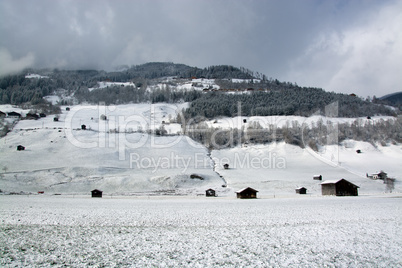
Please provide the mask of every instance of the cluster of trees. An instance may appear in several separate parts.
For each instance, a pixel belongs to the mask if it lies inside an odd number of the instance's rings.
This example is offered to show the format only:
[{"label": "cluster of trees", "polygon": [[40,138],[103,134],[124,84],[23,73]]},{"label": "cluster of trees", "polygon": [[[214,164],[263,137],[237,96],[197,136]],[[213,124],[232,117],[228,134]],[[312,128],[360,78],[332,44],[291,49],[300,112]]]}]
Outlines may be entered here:
[{"label": "cluster of trees", "polygon": [[[35,103],[40,102],[43,97],[61,89],[65,90],[67,94],[72,94],[77,91],[81,101],[85,101],[84,96],[90,97],[87,101],[91,102],[92,94],[86,94],[85,90],[96,86],[99,81],[123,82],[134,81],[137,87],[144,87],[155,79],[168,76],[175,76],[179,78],[204,77],[207,78],[253,78],[253,72],[244,68],[238,68],[226,65],[218,66],[213,66],[203,69],[180,64],[160,62],[155,62],[134,66],[122,72],[110,72],[91,70],[60,70],[56,69],[52,70],[45,69],[41,70],[26,69],[22,73],[15,75],[10,75],[0,78],[0,104],[5,104],[9,103],[17,105],[22,103],[29,102]],[[40,74],[49,78],[24,78],[29,73]],[[166,99],[159,96],[167,94],[157,94],[160,95],[152,101],[165,101]],[[111,100],[121,100],[121,98],[113,98],[112,96]],[[180,97],[176,97],[172,96],[173,99],[180,99]],[[146,96],[146,100],[150,99]],[[112,93],[117,90],[112,90]]]},{"label": "cluster of trees", "polygon": [[247,116],[295,115],[309,116],[320,110],[324,113],[324,107],[336,101],[339,105],[337,117],[349,117],[370,116],[378,114],[387,115],[395,115],[393,111],[382,105],[378,105],[349,95],[326,92],[324,90],[316,88],[304,88],[298,87],[289,89],[273,90],[265,92],[254,91],[250,93],[231,94],[227,94],[223,92],[211,92],[202,95],[191,103],[190,107],[184,111],[186,118],[193,118],[198,116],[205,117],[210,119],[221,116],[233,117],[238,115]]},{"label": "cluster of trees", "polygon": [[85,86],[76,91],[74,95],[78,102],[87,102],[95,104],[101,102],[103,102],[108,105],[113,104],[138,103],[152,102],[153,103],[164,102],[169,103],[190,102],[200,97],[202,93],[199,91],[193,90],[187,91],[183,90],[179,91],[170,89],[170,88],[167,84],[166,87],[156,89],[152,91],[147,90],[146,86],[137,87],[129,86],[128,87],[116,86],[109,87],[99,90],[94,90],[90,91]]},{"label": "cluster of trees", "polygon": [[224,129],[209,127],[205,122],[201,122],[188,125],[185,130],[186,135],[203,144],[210,149],[219,149],[231,147],[242,144],[262,144],[283,141],[287,143],[299,146],[303,148],[307,146],[317,151],[320,146],[336,144],[348,139],[371,142],[374,146],[379,143],[384,146],[388,143],[402,143],[402,134],[400,130],[402,127],[402,119],[388,120],[381,120],[374,122],[370,121],[364,122],[359,118],[352,123],[347,123],[337,124],[329,122],[324,122],[321,120],[310,126],[294,121],[282,127],[277,127],[276,125],[262,126],[257,122],[253,122],[249,123],[247,128]]}]

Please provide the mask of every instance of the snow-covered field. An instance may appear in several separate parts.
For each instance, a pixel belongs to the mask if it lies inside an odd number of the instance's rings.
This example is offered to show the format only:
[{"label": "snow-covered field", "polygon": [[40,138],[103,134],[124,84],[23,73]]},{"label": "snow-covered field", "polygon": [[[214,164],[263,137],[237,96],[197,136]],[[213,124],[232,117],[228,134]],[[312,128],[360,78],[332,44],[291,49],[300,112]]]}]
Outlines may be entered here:
[{"label": "snow-covered field", "polygon": [[222,198],[190,197],[117,197],[91,198],[87,196],[54,196],[53,195],[19,196],[0,195],[0,267],[215,267],[401,267],[402,260],[401,253],[402,243],[400,227],[401,223],[401,196],[396,194],[352,197],[323,197],[301,196],[289,198],[263,198],[251,200],[242,200],[231,197]]},{"label": "snow-covered field", "polygon": [[[321,195],[321,181],[312,180],[314,175],[322,175],[324,180],[338,180],[343,178],[359,186],[359,194],[376,194],[386,192],[386,187],[381,180],[374,181],[366,178],[366,173],[374,173],[383,170],[396,179],[394,192],[401,192],[402,166],[400,162],[402,151],[402,145],[374,146],[368,143],[353,141],[346,141],[339,146],[324,146],[318,152],[283,143],[276,143],[252,146],[248,145],[209,152],[206,148],[181,134],[181,126],[173,120],[186,104],[160,104],[139,104],[108,106],[84,105],[71,106],[68,112],[64,106],[58,122],[53,121],[53,115],[37,120],[21,120],[8,135],[0,139],[0,190],[7,192],[17,192],[76,193],[84,194],[96,188],[103,190],[105,195],[122,194],[177,194],[194,195],[203,194],[207,188],[214,188],[219,196],[232,196],[234,192],[244,187],[253,187],[263,196],[294,195],[297,187],[306,187],[309,195]],[[292,117],[268,117],[264,120],[273,121],[276,125],[296,119]],[[237,118],[228,119],[222,118],[217,120],[220,128],[236,127],[234,123],[226,123]],[[158,136],[146,133],[161,128],[165,129],[168,136]],[[0,109],[6,111],[26,112],[4,104]],[[25,151],[16,151],[17,144],[26,147]],[[204,180],[191,178],[192,174],[200,175]],[[225,162],[231,166],[227,171],[222,167]],[[312,122],[315,117],[310,118],[295,118]],[[100,120],[101,115],[106,115],[108,120]],[[81,130],[81,125],[86,125],[87,130]],[[356,149],[361,149],[363,153],[357,154]]]}]

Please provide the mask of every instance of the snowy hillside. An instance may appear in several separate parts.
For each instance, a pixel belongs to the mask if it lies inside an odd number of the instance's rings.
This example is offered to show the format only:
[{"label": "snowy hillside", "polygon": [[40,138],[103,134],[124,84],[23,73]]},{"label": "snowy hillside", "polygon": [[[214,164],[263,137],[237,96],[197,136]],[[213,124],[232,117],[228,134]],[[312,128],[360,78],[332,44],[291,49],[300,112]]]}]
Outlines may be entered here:
[{"label": "snowy hillside", "polygon": [[[402,168],[400,162],[402,151],[401,145],[374,146],[368,143],[352,141],[345,141],[339,147],[324,146],[317,152],[281,142],[264,145],[245,145],[227,149],[209,151],[203,146],[183,135],[181,127],[175,120],[177,115],[186,104],[138,104],[111,106],[79,105],[70,107],[69,111],[64,106],[58,121],[54,121],[53,115],[37,120],[21,120],[8,135],[0,139],[0,190],[8,192],[13,192],[78,193],[87,194],[91,190],[97,188],[103,190],[105,195],[120,194],[203,194],[207,188],[214,188],[219,196],[231,196],[236,191],[244,187],[250,186],[260,191],[260,196],[293,195],[295,187],[307,187],[309,195],[321,195],[320,182],[313,180],[313,175],[322,175],[324,180],[345,178],[360,187],[359,193],[381,193],[385,191],[385,186],[380,180],[376,181],[366,178],[366,173],[372,173],[384,170],[388,175],[397,179],[394,191],[401,192]],[[312,122],[318,118],[272,117],[260,117],[260,119],[277,124],[297,120]],[[232,121],[241,120],[221,118],[217,123],[221,128],[236,127]],[[2,110],[9,111],[26,112],[10,106],[1,106]],[[27,148],[23,151],[16,151],[17,145],[22,145]],[[226,162],[230,167],[226,170],[222,167]],[[356,154],[357,149],[362,150],[363,154]]]}]

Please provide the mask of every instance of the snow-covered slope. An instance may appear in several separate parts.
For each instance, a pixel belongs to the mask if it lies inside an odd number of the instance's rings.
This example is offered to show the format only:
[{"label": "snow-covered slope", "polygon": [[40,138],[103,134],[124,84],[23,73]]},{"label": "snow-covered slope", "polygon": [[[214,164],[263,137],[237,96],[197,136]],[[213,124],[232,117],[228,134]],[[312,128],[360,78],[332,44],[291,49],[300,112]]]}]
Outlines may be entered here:
[{"label": "snow-covered slope", "polygon": [[[382,170],[387,171],[389,176],[401,179],[402,169],[400,162],[402,153],[401,146],[392,145],[375,148],[370,144],[362,142],[348,141],[339,146],[324,146],[318,154],[310,149],[305,149],[282,142],[265,145],[259,145],[213,151],[212,156],[216,164],[216,169],[225,179],[230,187],[237,189],[249,187],[259,190],[261,195],[269,195],[267,196],[293,194],[295,188],[302,187],[308,188],[306,192],[314,195],[321,194],[321,181],[313,180],[313,175],[322,175],[323,181],[345,179],[360,187],[359,193],[377,193],[384,192],[386,187],[380,179],[376,181],[366,178],[366,173],[370,174]],[[396,183],[394,191],[400,191],[400,183]],[[355,148],[361,148],[364,153],[357,154]],[[224,169],[223,164],[229,164],[229,169]],[[348,144],[354,144],[354,148],[347,148]]]},{"label": "snow-covered slope", "polygon": [[[323,180],[344,178],[359,186],[359,193],[380,193],[385,191],[385,185],[380,181],[374,181],[366,178],[365,174],[383,170],[398,180],[394,191],[401,191],[399,182],[402,178],[402,166],[400,162],[402,151],[400,145],[377,146],[355,141],[346,141],[340,146],[333,147],[329,146],[322,147],[318,153],[310,150],[283,143],[232,148],[209,152],[206,148],[181,134],[181,126],[175,122],[176,114],[188,104],[132,104],[130,105],[106,106],[83,105],[71,106],[69,112],[64,106],[58,122],[54,121],[52,116],[35,120],[21,120],[8,135],[0,139],[0,190],[11,192],[31,192],[44,191],[48,193],[86,193],[96,188],[103,190],[106,195],[113,194],[155,193],[196,194],[203,194],[206,189],[214,188],[220,196],[231,195],[235,191],[247,186],[259,190],[261,196],[282,195],[294,194],[294,189],[303,186],[307,188],[309,194],[321,194],[320,181],[313,181],[313,175],[323,175]],[[169,136],[158,136],[148,133],[164,128]],[[27,147],[25,151],[16,151],[17,144]],[[277,122],[284,122],[290,118],[275,118]],[[224,163],[229,163],[230,169],[223,169]],[[108,120],[101,120],[102,115],[106,116]],[[356,153],[357,149],[363,150],[361,154]],[[86,126],[86,130],[81,129],[82,124]],[[202,179],[192,175],[199,175]]]}]

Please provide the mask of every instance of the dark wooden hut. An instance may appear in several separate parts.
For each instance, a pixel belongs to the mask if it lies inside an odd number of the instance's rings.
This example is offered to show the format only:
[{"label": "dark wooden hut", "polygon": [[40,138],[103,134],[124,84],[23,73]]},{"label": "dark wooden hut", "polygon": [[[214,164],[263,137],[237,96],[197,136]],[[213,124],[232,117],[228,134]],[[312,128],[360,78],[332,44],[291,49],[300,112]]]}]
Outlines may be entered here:
[{"label": "dark wooden hut", "polygon": [[225,164],[223,165],[224,169],[229,169],[229,164]]},{"label": "dark wooden hut", "polygon": [[21,145],[18,145],[17,147],[17,151],[21,151],[25,150],[25,147]]},{"label": "dark wooden hut", "polygon": [[237,196],[237,198],[246,199],[253,198],[257,198],[257,193],[258,191],[252,188],[248,187],[243,189],[242,189],[236,192]]},{"label": "dark wooden hut", "polygon": [[300,188],[296,188],[295,190],[297,194],[306,194],[307,189],[304,187],[298,187]]},{"label": "dark wooden hut", "polygon": [[322,175],[314,175],[313,178],[313,180],[322,180]]},{"label": "dark wooden hut", "polygon": [[30,120],[35,120],[39,119],[39,115],[38,115],[35,113],[30,113],[26,114],[26,115],[25,119]]},{"label": "dark wooden hut", "polygon": [[341,180],[333,180],[325,181],[321,183],[322,193],[322,195],[327,195],[346,196],[358,196],[358,188],[360,187],[344,179],[339,179]]},{"label": "dark wooden hut", "polygon": [[81,129],[84,130],[86,130],[86,125],[84,123],[82,126],[81,124]]},{"label": "dark wooden hut", "polygon": [[215,190],[214,190],[210,188],[211,189],[207,189],[206,192],[206,196],[209,197],[215,197],[216,195],[216,194]]},{"label": "dark wooden hut", "polygon": [[20,118],[21,116],[21,114],[13,111],[8,113],[7,114],[8,117],[16,118]]},{"label": "dark wooden hut", "polygon": [[91,191],[91,194],[94,199],[94,197],[101,198],[102,198],[102,194],[103,192],[97,189],[95,189]]}]

